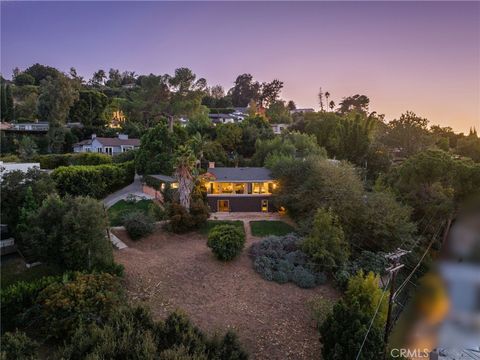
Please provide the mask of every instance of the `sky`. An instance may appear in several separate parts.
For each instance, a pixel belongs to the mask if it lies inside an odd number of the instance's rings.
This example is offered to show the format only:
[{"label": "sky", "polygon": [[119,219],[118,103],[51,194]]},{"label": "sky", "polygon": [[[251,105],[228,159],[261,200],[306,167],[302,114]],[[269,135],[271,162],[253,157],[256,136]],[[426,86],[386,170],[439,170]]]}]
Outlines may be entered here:
[{"label": "sky", "polygon": [[37,62],[67,71],[73,66],[79,74],[89,79],[95,70],[112,68],[134,71],[138,74],[172,74],[175,68],[188,66],[200,77],[206,78],[209,85],[221,84],[227,91],[240,73],[251,73],[257,81],[270,81],[276,77],[285,83],[281,98],[295,101],[298,107],[318,107],[318,91],[321,86],[337,104],[344,97],[360,93],[371,98],[370,110],[385,114],[387,121],[398,117],[408,109],[436,124],[467,132],[473,125],[480,129],[480,2],[126,2],[1,2],[1,73],[9,79],[13,68],[18,67],[22,70]]}]

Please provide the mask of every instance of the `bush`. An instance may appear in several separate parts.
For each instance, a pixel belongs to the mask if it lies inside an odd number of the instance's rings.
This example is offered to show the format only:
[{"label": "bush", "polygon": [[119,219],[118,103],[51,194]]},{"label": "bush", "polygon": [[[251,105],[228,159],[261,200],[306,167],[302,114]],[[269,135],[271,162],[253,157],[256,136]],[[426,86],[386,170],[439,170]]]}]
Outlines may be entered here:
[{"label": "bush", "polygon": [[122,163],[130,161],[134,161],[135,159],[136,150],[132,150],[117,154],[112,156],[111,159],[113,163]]},{"label": "bush", "polygon": [[297,285],[302,288],[311,288],[315,286],[316,284],[315,277],[310,270],[308,270],[300,266],[296,266],[292,274],[292,281]]},{"label": "bush", "polygon": [[182,233],[200,228],[201,226],[205,224],[210,214],[207,206],[202,200],[194,200],[191,205],[190,212],[186,210],[183,206],[176,202],[170,204],[167,208],[167,214],[169,221],[167,228],[171,231],[177,233]]},{"label": "bush", "polygon": [[153,218],[147,215],[140,211],[136,211],[125,215],[123,219],[123,224],[126,230],[129,235],[133,240],[137,240],[150,234],[154,231],[155,227]]},{"label": "bush", "polygon": [[212,249],[212,251],[219,260],[228,261],[239,255],[245,244],[245,235],[237,227],[230,225],[220,225],[215,227],[209,232],[207,245]]},{"label": "bush", "polygon": [[91,166],[63,166],[56,169],[52,172],[52,177],[57,184],[57,188],[61,195],[69,194],[75,196],[90,196],[98,199],[102,198],[115,191],[133,182],[134,178],[135,170],[133,162],[118,164],[110,164]]},{"label": "bush", "polygon": [[2,331],[14,330],[14,328],[23,324],[27,316],[26,312],[36,303],[36,300],[40,292],[50,284],[61,281],[61,277],[57,276],[55,277],[44,277],[32,282],[18,282],[6,288],[1,290],[0,294],[1,304],[1,311]]},{"label": "bush", "polygon": [[270,236],[259,242],[252,245],[250,253],[254,259],[253,265],[255,270],[266,280],[273,281],[282,284],[290,281],[303,288],[309,288],[326,283],[326,277],[324,273],[316,271],[315,267],[310,263],[307,255],[297,248],[303,239],[294,234],[290,234],[281,237],[277,236]]},{"label": "bush", "polygon": [[72,335],[78,327],[92,323],[102,324],[119,305],[123,304],[123,300],[120,283],[118,278],[109,274],[83,274],[77,273],[72,281],[65,283],[53,283],[41,291],[38,297],[39,311],[39,319],[46,333],[50,336],[60,339],[65,338],[66,335]]},{"label": "bush", "polygon": [[38,358],[35,354],[38,347],[37,343],[31,339],[23,332],[16,331],[12,333],[6,333],[2,336],[1,341],[1,354],[0,358],[3,360],[15,359],[18,360],[33,360]]},{"label": "bush", "polygon": [[62,166],[69,166],[71,165],[76,166],[81,165],[94,166],[92,165],[111,164],[112,162],[112,157],[108,155],[99,153],[73,153],[68,154],[57,154],[39,155],[34,158],[35,161],[40,163],[41,169],[55,169]]}]

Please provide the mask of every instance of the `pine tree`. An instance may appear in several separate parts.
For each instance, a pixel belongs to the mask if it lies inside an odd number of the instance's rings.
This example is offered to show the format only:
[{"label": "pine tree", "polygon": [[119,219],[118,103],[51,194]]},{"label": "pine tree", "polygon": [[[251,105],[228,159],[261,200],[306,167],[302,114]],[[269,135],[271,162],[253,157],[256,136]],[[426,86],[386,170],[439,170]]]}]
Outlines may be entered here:
[{"label": "pine tree", "polygon": [[1,121],[5,121],[6,119],[6,110],[7,106],[6,97],[6,92],[5,87],[2,83],[2,85],[0,88],[0,99],[1,103],[0,105]]},{"label": "pine tree", "polygon": [[5,112],[5,120],[9,122],[13,121],[14,117],[14,108],[13,97],[11,91],[10,85],[6,85],[5,94],[6,99]]}]

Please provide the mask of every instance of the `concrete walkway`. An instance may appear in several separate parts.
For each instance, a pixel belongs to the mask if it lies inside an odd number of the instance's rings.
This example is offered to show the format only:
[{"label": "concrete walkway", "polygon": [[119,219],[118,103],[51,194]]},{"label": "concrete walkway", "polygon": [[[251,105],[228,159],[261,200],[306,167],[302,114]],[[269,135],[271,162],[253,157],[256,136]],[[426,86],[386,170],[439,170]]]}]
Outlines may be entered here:
[{"label": "concrete walkway", "polygon": [[120,250],[127,248],[128,246],[123,242],[116,236],[110,231],[109,232],[110,240],[115,247]]},{"label": "concrete walkway", "polygon": [[135,175],[134,181],[129,185],[106,197],[103,201],[104,205],[108,208],[112,206],[117,202],[126,199],[130,195],[140,198],[153,199],[152,196],[144,193],[142,188],[141,175]]}]

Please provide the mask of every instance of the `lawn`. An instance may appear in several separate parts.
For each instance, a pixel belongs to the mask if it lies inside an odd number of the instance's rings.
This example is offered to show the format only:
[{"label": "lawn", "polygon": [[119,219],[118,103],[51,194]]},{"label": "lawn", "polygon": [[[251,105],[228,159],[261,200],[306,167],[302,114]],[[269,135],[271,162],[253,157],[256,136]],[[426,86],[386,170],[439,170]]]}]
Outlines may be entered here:
[{"label": "lawn", "polygon": [[[108,214],[111,226],[122,226],[122,219],[125,214],[135,211],[140,211],[146,214],[150,214],[155,217],[153,213],[150,209],[154,204],[152,200],[147,200],[146,199],[133,202],[122,200],[116,203],[108,209]],[[156,218],[155,220],[161,220]]]},{"label": "lawn", "polygon": [[58,275],[62,273],[60,269],[53,265],[41,264],[27,269],[24,262],[20,256],[16,255],[10,255],[6,260],[2,259],[1,272],[1,285],[3,289],[17,282],[21,281],[30,282],[45,276]]},{"label": "lawn", "polygon": [[262,237],[271,235],[282,236],[295,231],[295,229],[290,225],[282,221],[276,221],[263,220],[259,221],[250,221],[251,232],[253,236]]},{"label": "lawn", "polygon": [[206,235],[208,235],[209,231],[214,227],[218,225],[231,225],[238,226],[244,233],[244,229],[243,222],[239,220],[208,220],[199,230],[201,234]]}]

